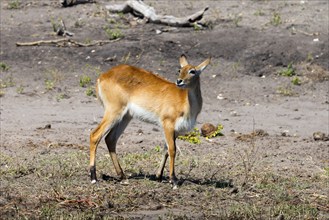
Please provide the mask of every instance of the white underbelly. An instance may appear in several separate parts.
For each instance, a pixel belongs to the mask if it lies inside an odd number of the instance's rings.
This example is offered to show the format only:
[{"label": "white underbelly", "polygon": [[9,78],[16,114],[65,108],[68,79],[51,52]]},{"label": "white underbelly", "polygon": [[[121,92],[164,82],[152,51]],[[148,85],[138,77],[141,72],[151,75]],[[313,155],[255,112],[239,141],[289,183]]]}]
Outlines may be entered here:
[{"label": "white underbelly", "polygon": [[[132,117],[140,120],[146,122],[161,126],[161,122],[158,116],[153,112],[147,110],[133,103],[130,103],[127,108],[127,109],[129,113]],[[175,127],[175,131],[179,134],[181,134],[191,130],[194,126],[196,122],[196,117],[180,117],[176,120]]]},{"label": "white underbelly", "polygon": [[141,107],[133,103],[130,103],[128,106],[128,111],[130,115],[134,118],[136,118],[142,121],[158,125],[160,125],[160,121],[158,116],[154,113],[150,111],[148,111]]},{"label": "white underbelly", "polygon": [[196,119],[194,118],[188,118],[180,117],[176,122],[175,127],[175,131],[180,134],[181,133],[183,133],[191,130],[194,126],[196,122]]}]

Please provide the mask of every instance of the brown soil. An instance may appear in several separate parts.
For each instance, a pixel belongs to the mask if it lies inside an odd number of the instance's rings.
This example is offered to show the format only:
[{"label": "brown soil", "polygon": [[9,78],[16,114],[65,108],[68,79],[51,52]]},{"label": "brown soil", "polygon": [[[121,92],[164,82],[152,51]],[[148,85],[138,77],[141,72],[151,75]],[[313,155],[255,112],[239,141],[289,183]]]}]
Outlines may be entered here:
[{"label": "brown soil", "polygon": [[[313,132],[329,133],[329,69],[328,65],[329,55],[329,5],[327,0],[281,1],[253,0],[231,1],[169,1],[173,4],[161,1],[144,1],[157,9],[159,13],[180,16],[192,13],[208,5],[210,9],[203,18],[212,26],[208,29],[198,31],[193,28],[170,28],[134,20],[133,15],[109,14],[103,6],[116,1],[98,1],[92,4],[84,4],[62,9],[57,1],[25,1],[3,0],[1,4],[1,69],[0,216],[4,219],[31,218],[120,219],[219,219],[254,218],[329,219],[329,142],[324,140],[314,141]],[[181,150],[177,160],[177,175],[180,180],[179,190],[172,190],[169,183],[152,181],[161,156],[158,146],[164,141],[161,129],[149,124],[133,121],[120,138],[117,149],[124,168],[130,175],[130,184],[126,186],[118,183],[104,143],[100,144],[97,155],[99,184],[90,185],[88,173],[89,133],[102,118],[102,108],[93,96],[87,96],[86,91],[91,88],[100,73],[120,63],[126,63],[144,68],[174,81],[179,67],[178,58],[183,52],[192,64],[197,64],[211,55],[212,63],[204,72],[201,80],[204,104],[196,126],[200,129],[203,123],[223,124],[223,135],[209,140],[202,137],[199,146],[179,140],[178,144]],[[28,42],[41,40],[60,39],[53,31],[52,24],[59,23],[59,19],[63,19],[68,30],[75,34],[72,39],[84,43],[108,39],[105,29],[119,31],[124,37],[120,40],[100,46],[84,47],[46,45],[18,47],[15,42]],[[291,77],[281,76],[280,72],[289,69],[291,63],[296,75]],[[89,76],[92,82],[83,87],[78,83],[83,76]],[[15,2],[21,2],[16,9]]]}]

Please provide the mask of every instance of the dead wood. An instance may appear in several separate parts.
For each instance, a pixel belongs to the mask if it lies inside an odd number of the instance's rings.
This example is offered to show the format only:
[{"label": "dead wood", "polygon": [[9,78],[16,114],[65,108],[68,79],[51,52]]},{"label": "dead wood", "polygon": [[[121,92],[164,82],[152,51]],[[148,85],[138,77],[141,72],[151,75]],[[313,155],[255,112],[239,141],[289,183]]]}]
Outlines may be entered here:
[{"label": "dead wood", "polygon": [[48,40],[44,40],[29,42],[17,42],[16,45],[19,46],[45,46],[43,45],[49,46],[68,47],[85,47],[96,46],[96,45],[100,46],[106,44],[115,42],[121,39],[109,40],[101,40],[95,41],[88,43],[84,43],[73,40],[72,39],[62,38],[63,39]]},{"label": "dead wood", "polygon": [[57,24],[53,23],[53,27],[54,31],[59,36],[63,36],[63,37],[67,36],[71,36],[70,37],[74,35],[74,33],[67,31],[66,26],[63,20],[61,18],[60,23],[61,24]]},{"label": "dead wood", "polygon": [[88,3],[92,3],[96,1],[92,0],[61,0],[60,3],[61,3],[63,7],[69,7],[74,5]]},{"label": "dead wood", "polygon": [[160,15],[156,14],[156,12],[154,8],[146,4],[140,0],[127,0],[124,4],[108,5],[105,7],[111,12],[120,13],[131,13],[135,16],[142,18],[147,18],[149,22],[153,23],[179,27],[192,27],[196,25],[207,26],[199,22],[203,17],[204,13],[208,10],[208,7],[193,14],[185,17],[179,18],[169,15]]}]

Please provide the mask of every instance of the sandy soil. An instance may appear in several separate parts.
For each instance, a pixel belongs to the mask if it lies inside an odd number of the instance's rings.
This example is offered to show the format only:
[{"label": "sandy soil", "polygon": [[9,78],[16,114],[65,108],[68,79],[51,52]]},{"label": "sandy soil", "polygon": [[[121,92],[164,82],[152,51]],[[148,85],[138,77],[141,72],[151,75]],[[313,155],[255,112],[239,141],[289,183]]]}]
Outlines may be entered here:
[{"label": "sandy soil", "polygon": [[[131,15],[108,13],[103,6],[117,1],[99,1],[93,4],[83,4],[63,9],[56,1],[21,1],[16,9],[13,0],[3,0],[1,4],[1,109],[0,214],[5,218],[56,218],[63,216],[70,218],[134,218],[138,219],[255,218],[304,218],[325,219],[329,217],[329,142],[324,140],[314,141],[313,132],[329,133],[329,69],[328,65],[329,53],[329,6],[327,1],[268,1],[264,0],[218,1],[173,1],[169,4],[163,2],[145,1],[157,9],[159,13],[180,16],[192,13],[206,6],[210,6],[210,10],[206,12],[204,20],[211,24],[211,28],[203,30],[191,28],[170,28],[137,20]],[[179,67],[178,58],[183,52],[192,64],[197,64],[211,55],[212,63],[205,71],[201,80],[204,105],[196,126],[200,128],[203,123],[223,124],[223,136],[208,140],[201,138],[202,143],[198,146],[182,141],[177,142],[182,152],[178,159],[178,175],[181,185],[178,191],[172,191],[169,183],[157,183],[152,179],[161,155],[156,148],[164,141],[161,129],[149,124],[132,121],[118,142],[118,154],[122,159],[126,171],[131,174],[131,183],[128,187],[118,184],[103,141],[98,151],[99,169],[98,174],[104,178],[97,186],[90,186],[88,172],[89,133],[102,118],[103,109],[95,98],[85,94],[93,86],[99,74],[120,63],[125,63],[142,67],[174,81]],[[83,47],[46,45],[19,47],[15,43],[62,38],[54,34],[52,26],[59,23],[60,18],[64,20],[68,30],[75,34],[71,39],[87,43],[96,40],[107,40],[106,28],[120,32],[124,38],[101,46]],[[287,71],[291,63],[295,75],[291,77],[282,76],[279,72]],[[82,87],[79,82],[83,76],[89,76],[92,82]],[[257,129],[263,129],[268,135],[251,135]],[[280,192],[286,196],[273,200]]]}]

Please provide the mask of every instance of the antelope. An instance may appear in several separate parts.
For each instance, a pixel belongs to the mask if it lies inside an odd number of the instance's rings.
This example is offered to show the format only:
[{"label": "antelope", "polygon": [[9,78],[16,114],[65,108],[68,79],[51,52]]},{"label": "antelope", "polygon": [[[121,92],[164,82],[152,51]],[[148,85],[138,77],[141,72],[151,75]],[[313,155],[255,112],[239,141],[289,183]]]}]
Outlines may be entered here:
[{"label": "antelope", "polygon": [[105,137],[105,141],[116,172],[122,181],[128,181],[119,163],[116,152],[116,146],[118,139],[125,129],[132,118],[137,118],[143,121],[159,125],[163,128],[165,140],[165,145],[160,165],[156,174],[156,178],[161,182],[164,169],[168,156],[170,160],[169,173],[169,181],[176,189],[178,183],[175,173],[176,139],[178,135],[188,131],[195,125],[197,117],[201,110],[202,106],[202,99],[200,87],[200,73],[207,67],[210,62],[211,58],[207,59],[197,66],[193,66],[188,63],[184,54],[179,58],[180,64],[179,76],[175,84],[170,82],[152,73],[140,68],[128,65],[119,65],[100,75],[96,84],[96,89],[97,95],[105,110],[103,118],[98,127],[91,132],[90,137],[90,175],[92,184],[97,182],[95,160],[97,147],[102,138]]}]

